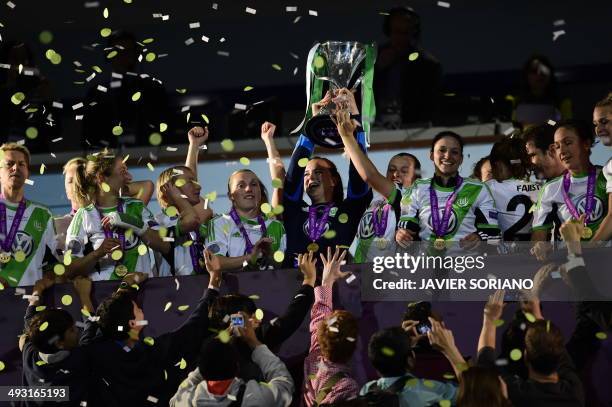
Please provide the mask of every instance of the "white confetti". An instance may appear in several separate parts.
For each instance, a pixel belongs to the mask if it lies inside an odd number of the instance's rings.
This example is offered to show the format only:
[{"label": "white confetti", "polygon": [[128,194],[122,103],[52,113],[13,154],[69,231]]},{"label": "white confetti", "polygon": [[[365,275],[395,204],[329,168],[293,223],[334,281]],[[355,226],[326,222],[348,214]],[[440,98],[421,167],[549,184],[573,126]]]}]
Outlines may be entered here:
[{"label": "white confetti", "polygon": [[64,139],[62,138],[64,137],[59,137],[52,140],[53,143],[58,142]]},{"label": "white confetti", "polygon": [[510,127],[504,131],[504,135],[509,136],[507,135],[513,134],[511,133],[515,130],[514,127],[510,126],[512,127]]},{"label": "white confetti", "polygon": [[174,238],[172,237],[164,237],[163,240],[165,242],[174,242]]},{"label": "white confetti", "polygon": [[6,4],[9,8],[13,9],[17,6],[11,1],[8,1]]},{"label": "white confetti", "polygon": [[82,115],[76,115],[75,118],[75,120],[82,120],[84,116]]},{"label": "white confetti", "polygon": [[288,53],[295,59],[299,59],[299,56],[296,54],[292,52]]},{"label": "white confetti", "polygon": [[147,401],[154,403],[157,403],[158,401],[158,399],[156,397],[152,396],[148,396],[147,399]]},{"label": "white confetti", "polygon": [[220,43],[224,43],[226,40],[226,38],[225,37],[221,37],[219,40]]},{"label": "white confetti", "polygon": [[209,42],[209,37],[208,37],[204,35],[201,37],[202,41],[207,42]]},{"label": "white confetti", "polygon": [[95,8],[99,7],[100,3],[96,1],[94,2],[85,2],[84,5],[85,8]]},{"label": "white confetti", "polygon": [[101,85],[98,85],[97,88],[97,90],[105,93],[107,92],[107,88]]},{"label": "white confetti", "polygon": [[168,146],[167,148],[166,146],[166,150],[170,152],[174,152],[178,150],[178,148],[174,147],[172,147]]},{"label": "white confetti", "polygon": [[561,36],[566,34],[565,30],[558,30],[553,32],[553,41],[555,41]]},{"label": "white confetti", "polygon": [[298,67],[295,67],[293,73],[294,77],[296,75],[298,71]]},{"label": "white confetti", "polygon": [[556,19],[553,23],[553,26],[557,26],[556,27],[565,25],[565,20],[561,19],[557,20]]},{"label": "white confetti", "polygon": [[247,106],[248,105],[236,103],[234,106],[235,109],[240,110],[246,110]]},{"label": "white confetti", "polygon": [[110,84],[110,86],[112,89],[121,87],[122,85],[122,81],[111,81]]},{"label": "white confetti", "polygon": [[356,278],[357,277],[353,274],[352,274],[346,279],[346,283],[349,284],[353,282]]},{"label": "white confetti", "polygon": [[293,22],[294,24],[300,21],[301,17],[302,16],[297,16],[294,20]]},{"label": "white confetti", "polygon": [[213,3],[212,5],[212,9],[216,10],[218,9],[218,5],[217,3]]},{"label": "white confetti", "polygon": [[217,51],[217,55],[228,57],[229,57],[230,53],[225,51]]},{"label": "white confetti", "polygon": [[552,279],[558,279],[562,277],[559,271],[553,271],[552,273],[551,271],[551,275],[550,273]]},{"label": "white confetti", "polygon": [[72,109],[75,110],[76,110],[83,107],[83,103],[81,102],[78,103],[72,106]]},{"label": "white confetti", "polygon": [[26,178],[25,183],[29,185],[34,185],[34,181],[29,179],[27,179]]},{"label": "white confetti", "polygon": [[556,126],[557,122],[556,124],[556,121],[552,120],[548,120],[547,123],[548,125],[552,126]]},{"label": "white confetti", "polygon": [[24,295],[26,292],[26,290],[22,288],[16,288],[15,291],[14,295],[18,296],[19,295]]},{"label": "white confetti", "polygon": [[148,325],[148,321],[146,320],[139,320],[135,322],[135,325],[138,326],[144,326]]},{"label": "white confetti", "polygon": [[450,7],[450,3],[441,1],[439,1],[438,0],[437,5],[441,7],[448,8]]},{"label": "white confetti", "polygon": [[318,12],[315,10],[309,10],[308,12],[310,16],[318,16]]},{"label": "white confetti", "polygon": [[297,12],[297,6],[286,6],[286,12]]},{"label": "white confetti", "polygon": [[178,291],[180,287],[180,283],[178,279],[176,278],[175,277],[176,290]]},{"label": "white confetti", "polygon": [[185,40],[185,45],[189,46],[190,45],[194,43],[196,41],[192,38],[187,38],[189,39]]},{"label": "white confetti", "polygon": [[189,23],[189,28],[192,29],[200,28],[200,22]]},{"label": "white confetti", "polygon": [[346,337],[346,340],[350,342],[355,342],[356,339],[352,337]]},{"label": "white confetti", "polygon": [[63,107],[63,103],[59,102],[55,102],[55,100],[52,104],[52,107],[60,109],[64,108]]},{"label": "white confetti", "polygon": [[118,79],[122,79],[123,77],[123,75],[118,73],[112,72],[111,74],[112,78]]},{"label": "white confetti", "polygon": [[96,74],[97,73],[93,73],[85,79],[87,80],[85,81],[90,82],[94,77],[95,79]]},{"label": "white confetti", "polygon": [[168,21],[170,17],[170,15],[163,15],[162,17],[162,21]]},{"label": "white confetti", "polygon": [[246,10],[245,8],[246,13],[252,14],[255,15],[256,13],[256,9],[250,8],[251,7],[246,7]]}]

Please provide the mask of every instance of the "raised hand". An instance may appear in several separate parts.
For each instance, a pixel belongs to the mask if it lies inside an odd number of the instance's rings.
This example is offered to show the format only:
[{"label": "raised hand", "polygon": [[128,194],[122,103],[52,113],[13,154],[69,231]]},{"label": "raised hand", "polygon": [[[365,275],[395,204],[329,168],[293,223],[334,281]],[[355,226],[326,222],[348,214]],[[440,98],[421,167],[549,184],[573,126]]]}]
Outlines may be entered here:
[{"label": "raised hand", "polygon": [[314,256],[313,250],[307,253],[298,255],[298,267],[302,273],[304,277],[304,284],[309,284],[313,286],[316,280],[316,264],[317,260]]},{"label": "raised hand", "polygon": [[196,126],[189,130],[188,135],[188,139],[190,144],[197,145],[198,147],[205,144],[208,139],[209,135],[208,127]]},{"label": "raised hand", "polygon": [[321,252],[320,257],[323,264],[323,270],[322,285],[330,287],[333,286],[334,282],[339,279],[347,277],[350,273],[340,271],[340,268],[344,259],[346,255],[346,250],[341,250],[337,246],[332,256],[331,247],[328,247],[327,254],[326,258]]},{"label": "raised hand", "polygon": [[330,116],[336,125],[339,132],[341,136],[352,137],[356,128],[357,128],[357,124],[355,120],[351,119],[349,111],[346,109],[338,109],[334,115]]},{"label": "raised hand", "polygon": [[417,233],[407,229],[398,228],[395,237],[397,244],[404,248],[407,248],[410,243],[413,242],[416,234]]},{"label": "raised hand", "polygon": [[267,140],[273,139],[276,128],[276,127],[277,126],[272,123],[267,121],[262,124],[261,129],[261,137],[263,141],[269,141]]},{"label": "raised hand", "polygon": [[360,114],[355,100],[354,93],[346,88],[343,88],[336,91],[334,96],[332,100],[336,105],[343,109],[345,108],[349,110],[351,114],[355,115]]},{"label": "raised hand", "polygon": [[484,317],[488,322],[493,323],[501,318],[505,304],[504,303],[504,298],[505,290],[496,290],[494,294],[490,295],[487,303],[484,309]]},{"label": "raised hand", "polygon": [[318,102],[316,102],[311,105],[312,111],[312,115],[314,116],[318,115],[318,114],[323,107],[332,102],[332,97],[333,97],[330,91],[328,91],[325,95],[323,99],[322,99]]},{"label": "raised hand", "polygon": [[429,317],[432,328],[427,334],[430,343],[433,347],[438,349],[444,352],[447,352],[455,348],[455,344],[454,337],[452,331],[446,328],[444,324],[439,322],[433,318]]},{"label": "raised hand", "polygon": [[210,276],[209,285],[218,289],[220,285],[222,276],[222,267],[220,258],[207,249],[205,249],[203,253],[205,262],[206,269]]}]

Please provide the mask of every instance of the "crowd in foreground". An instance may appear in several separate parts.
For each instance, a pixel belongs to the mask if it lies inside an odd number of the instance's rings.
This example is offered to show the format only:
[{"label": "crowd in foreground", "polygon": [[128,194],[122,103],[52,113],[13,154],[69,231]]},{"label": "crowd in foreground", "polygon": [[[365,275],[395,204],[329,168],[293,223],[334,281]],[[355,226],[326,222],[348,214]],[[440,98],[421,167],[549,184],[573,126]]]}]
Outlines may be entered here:
[{"label": "crowd in foreground", "polygon": [[[333,116],[350,162],[346,196],[340,174],[331,160],[314,155],[315,146],[307,136],[301,134],[286,170],[274,144],[274,124],[261,125],[274,189],[270,200],[261,179],[248,168],[233,172],[228,179],[228,192],[232,205],[229,213],[216,214],[201,196],[197,169],[199,148],[208,140],[207,128],[194,128],[188,133],[189,149],[185,165],[167,168],[156,181],[133,181],[124,159],[107,150],[69,161],[65,167],[66,192],[74,211],[56,220],[45,206],[24,198],[24,186],[29,174],[29,151],[18,143],[1,145],[0,185],[1,283],[5,286],[34,286],[20,347],[23,351],[24,385],[69,384],[74,404],[101,405],[288,405],[293,400],[309,405],[416,405],[585,405],[585,394],[578,376],[598,347],[591,344],[596,333],[609,333],[611,312],[608,302],[580,303],[577,328],[566,347],[558,327],[543,317],[536,294],[523,303],[524,328],[508,327],[525,364],[496,362],[495,335],[503,307],[503,292],[498,292],[486,303],[477,356],[468,363],[454,344],[452,332],[422,303],[410,305],[401,327],[385,329],[371,336],[368,345],[369,360],[381,377],[362,386],[352,377],[350,366],[359,327],[355,315],[333,308],[332,291],[335,282],[347,275],[340,270],[343,262],[367,263],[374,257],[406,248],[418,240],[442,251],[453,242],[470,251],[482,244],[533,240],[532,254],[540,260],[548,258],[552,241],[565,239],[569,258],[564,270],[570,283],[584,271],[580,241],[608,241],[612,236],[612,161],[602,167],[590,162],[590,151],[596,135],[603,144],[612,146],[612,94],[595,104],[592,126],[576,120],[533,126],[520,135],[497,141],[478,169],[478,178],[460,176],[464,143],[460,135],[445,130],[432,139],[430,156],[436,172],[432,178],[420,179],[420,162],[408,152],[393,156],[384,175],[368,159],[365,138],[352,93],[344,88],[313,104],[313,112],[332,101],[338,108]],[[140,338],[146,320],[133,289],[147,278],[210,273],[210,284],[189,319],[175,331],[153,338]],[[218,296],[222,272],[260,271],[278,267],[300,268],[305,280],[283,316],[273,323],[260,321],[254,301],[241,295]],[[274,352],[296,330],[310,311],[311,348],[304,362],[304,383],[297,382]],[[66,310],[45,308],[38,302],[43,291],[56,282],[73,281],[87,316],[81,333]],[[445,358],[454,374],[416,376],[419,345]],[[120,288],[94,310],[90,297],[91,281],[121,280]],[[153,215],[146,206],[155,191],[163,212]],[[172,366],[184,363],[198,368],[188,373]],[[534,171],[545,183],[529,177]]]}]

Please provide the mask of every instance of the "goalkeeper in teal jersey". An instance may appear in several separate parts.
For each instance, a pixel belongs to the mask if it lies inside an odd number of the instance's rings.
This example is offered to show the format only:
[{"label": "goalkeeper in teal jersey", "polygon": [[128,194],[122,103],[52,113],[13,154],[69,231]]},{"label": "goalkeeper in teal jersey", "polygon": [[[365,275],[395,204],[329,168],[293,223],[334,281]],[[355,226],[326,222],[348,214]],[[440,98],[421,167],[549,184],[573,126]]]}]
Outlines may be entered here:
[{"label": "goalkeeper in teal jersey", "polygon": [[400,246],[406,247],[409,242],[417,240],[432,242],[436,249],[444,249],[451,242],[458,242],[461,247],[467,250],[475,249],[481,240],[499,239],[498,214],[492,197],[486,185],[477,180],[462,178],[459,174],[459,168],[463,160],[463,139],[455,133],[446,131],[435,136],[432,142],[430,155],[435,167],[435,174],[433,178],[417,180],[413,186],[405,192],[402,201],[402,211],[396,239]]}]

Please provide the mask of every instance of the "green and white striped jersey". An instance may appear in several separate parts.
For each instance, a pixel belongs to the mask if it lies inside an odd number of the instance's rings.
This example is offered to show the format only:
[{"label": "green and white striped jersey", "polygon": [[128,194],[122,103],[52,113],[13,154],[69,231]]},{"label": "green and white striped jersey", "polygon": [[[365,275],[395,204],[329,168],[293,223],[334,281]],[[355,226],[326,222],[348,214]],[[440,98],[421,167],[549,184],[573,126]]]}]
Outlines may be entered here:
[{"label": "green and white striped jersey", "polygon": [[[212,253],[229,257],[236,257],[245,255],[246,243],[239,229],[228,214],[221,214],[214,217],[209,221],[208,234],[206,241],[206,246]],[[265,223],[267,231],[266,236],[262,236],[261,227],[256,219],[249,219],[241,217],[242,222],[248,235],[250,240],[253,245],[263,237],[268,237],[272,238],[272,252],[280,251],[285,252],[286,248],[286,233],[283,223],[274,219],[266,219]]]},{"label": "green and white striped jersey", "polygon": [[[52,214],[48,208],[38,203],[26,199],[26,208],[13,242],[10,253],[11,257],[9,263],[0,263],[0,276],[7,281],[12,287],[33,285],[38,280],[42,278],[43,272],[43,263],[58,260],[56,236]],[[10,230],[18,205],[0,198],[6,206],[7,235]],[[4,240],[7,236],[0,236]]]},{"label": "green and white striped jersey", "polygon": [[[373,262],[374,257],[394,255],[396,246],[395,234],[397,223],[400,213],[400,202],[402,198],[402,191],[396,188],[392,193],[389,199],[385,199],[381,196],[374,200],[361,218],[356,235],[349,249],[349,251],[353,258],[354,263],[360,263]],[[390,204],[386,228],[381,240],[375,237],[374,226],[372,220],[373,211],[377,209],[380,215],[384,204]]]},{"label": "green and white striped jersey", "polygon": [[[175,216],[171,217],[162,212],[155,215],[155,219],[160,226],[168,229],[168,237],[175,239],[171,243],[173,251],[173,259],[174,275],[190,275],[195,274],[193,268],[190,252],[189,241],[193,241],[192,236],[196,233],[186,234],[177,229],[179,216]],[[171,266],[165,258],[162,258],[159,270],[159,277],[172,276]],[[204,244],[205,239],[208,234],[208,223],[201,224],[199,229],[202,244]],[[198,254],[203,257],[203,253]]]},{"label": "green and white striped jersey", "polygon": [[[499,235],[498,216],[491,193],[484,183],[474,179],[465,178],[457,194],[448,223],[448,232],[443,238],[448,241],[459,241],[471,233],[478,232],[482,239]],[[401,202],[401,217],[398,227],[418,231],[420,239],[424,241],[431,241],[435,240],[432,226],[430,197],[429,190],[431,183],[431,179],[421,179],[416,181],[410,189],[406,190]],[[452,187],[443,187],[434,182],[435,189],[438,200],[440,219],[442,218],[446,202],[454,190]]]},{"label": "green and white striped jersey", "polygon": [[[555,221],[562,223],[573,218],[565,203],[563,195],[563,175],[549,181],[542,187],[534,213],[533,226],[533,230],[546,230],[551,229]],[[587,225],[592,231],[594,235],[608,212],[608,198],[606,190],[606,179],[601,168],[596,167],[596,179],[594,195],[594,204],[590,218],[587,221]],[[584,214],[586,206],[586,194],[587,190],[588,174],[584,173],[576,176],[570,176],[570,186],[568,194],[579,214]]]},{"label": "green and white striped jersey", "polygon": [[[77,211],[68,229],[66,240],[66,248],[71,251],[72,256],[79,257],[86,255],[86,244],[90,242],[94,250],[100,247],[105,238],[104,232],[102,228],[100,215],[97,208],[92,204]],[[144,242],[134,233],[127,232],[125,236],[125,250],[120,262],[128,268],[128,272],[140,271],[153,277],[151,261],[148,252],[143,255],[139,255],[138,248]],[[152,214],[142,201],[130,198],[119,198],[123,201],[123,212],[139,218],[150,227],[157,226]],[[122,278],[114,273],[114,268],[117,262],[111,259],[109,255],[99,260],[95,270],[91,270],[90,278],[94,281],[107,280],[117,280]],[[99,208],[103,215],[117,211],[117,206],[108,208]],[[114,238],[119,238],[116,229],[113,233]]]}]

